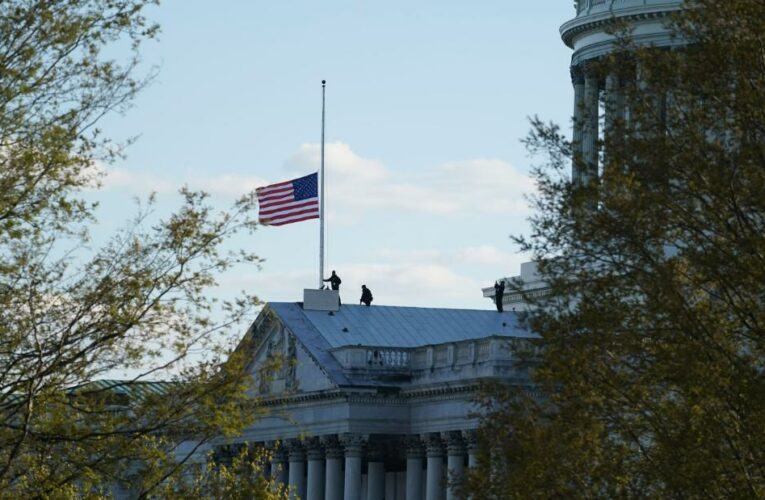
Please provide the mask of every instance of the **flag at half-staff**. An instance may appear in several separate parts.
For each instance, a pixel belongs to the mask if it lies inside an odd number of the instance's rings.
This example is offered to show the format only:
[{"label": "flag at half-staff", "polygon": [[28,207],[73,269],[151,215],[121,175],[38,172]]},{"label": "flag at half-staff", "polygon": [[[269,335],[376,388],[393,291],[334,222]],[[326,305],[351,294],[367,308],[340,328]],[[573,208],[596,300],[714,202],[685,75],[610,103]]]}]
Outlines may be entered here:
[{"label": "flag at half-staff", "polygon": [[318,186],[318,174],[314,173],[303,177],[267,186],[257,188],[256,193],[259,205],[259,223],[265,225],[278,226],[310,219],[320,218]]}]

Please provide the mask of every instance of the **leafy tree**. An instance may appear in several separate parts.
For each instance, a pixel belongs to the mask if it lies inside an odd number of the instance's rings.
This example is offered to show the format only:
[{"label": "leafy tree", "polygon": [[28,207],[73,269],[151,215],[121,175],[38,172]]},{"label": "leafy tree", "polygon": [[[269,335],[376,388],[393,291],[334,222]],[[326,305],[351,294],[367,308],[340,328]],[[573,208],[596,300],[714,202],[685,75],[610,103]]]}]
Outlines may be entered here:
[{"label": "leafy tree", "polygon": [[550,292],[544,299],[527,298],[538,308],[526,318],[545,346],[532,375],[540,396],[496,388],[487,395],[480,464],[466,485],[476,498],[633,498],[759,498],[765,496],[765,177],[765,4],[757,0],[696,0],[672,18],[672,30],[687,43],[681,50],[658,50],[632,47],[628,36],[618,31],[623,49],[600,60],[592,70],[621,75],[629,111],[625,119],[617,119],[603,136],[600,182],[574,185],[566,174],[571,162],[582,162],[557,126],[536,120],[527,143],[533,152],[546,154],[545,164],[534,171],[539,187],[530,236],[518,239],[523,249],[532,252]]},{"label": "leafy tree", "polygon": [[[153,0],[9,0],[0,2],[0,498],[63,498],[108,496],[117,488],[127,488],[136,496],[156,495],[167,486],[186,487],[185,464],[190,451],[215,437],[231,435],[259,415],[244,368],[244,349],[226,359],[229,350],[218,340],[258,303],[253,296],[219,304],[208,296],[217,274],[238,263],[259,263],[254,253],[223,251],[222,244],[236,232],[254,230],[254,197],[245,195],[228,212],[213,212],[204,194],[183,190],[181,208],[163,219],[152,213],[151,204],[102,248],[92,249],[87,230],[95,221],[93,206],[83,201],[80,191],[98,181],[97,160],[109,161],[123,150],[102,136],[96,125],[106,113],[123,110],[148,79],[135,76],[141,42],[154,37],[158,30],[143,14]],[[129,54],[119,61],[111,60],[104,52],[116,45]],[[128,382],[102,380],[127,370],[136,377]],[[193,351],[207,353],[200,359],[188,357]],[[150,382],[160,376],[167,378],[165,383]]]},{"label": "leafy tree", "polygon": [[270,462],[272,457],[267,451],[261,449],[251,450],[245,446],[240,452],[233,456],[229,464],[217,463],[213,460],[208,461],[205,467],[191,472],[191,479],[180,484],[166,484],[161,493],[163,497],[184,500],[190,498],[226,499],[235,500],[288,500],[290,490],[282,483],[275,483],[267,475],[263,464]]}]

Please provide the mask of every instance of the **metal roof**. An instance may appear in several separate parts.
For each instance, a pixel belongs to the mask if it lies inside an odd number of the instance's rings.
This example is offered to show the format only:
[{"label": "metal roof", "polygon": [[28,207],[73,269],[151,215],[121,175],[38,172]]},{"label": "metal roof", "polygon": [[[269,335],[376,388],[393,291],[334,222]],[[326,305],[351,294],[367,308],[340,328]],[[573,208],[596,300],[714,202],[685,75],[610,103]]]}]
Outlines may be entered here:
[{"label": "metal roof", "polygon": [[84,383],[68,389],[68,392],[72,395],[93,394],[101,392],[107,392],[116,395],[123,395],[133,398],[143,399],[152,395],[164,395],[167,391],[176,384],[174,382],[160,381],[125,380],[101,379]]},{"label": "metal roof", "polygon": [[370,307],[355,305],[343,305],[338,312],[303,310],[301,303],[269,303],[270,307],[281,317],[287,327],[301,339],[306,330],[304,321],[295,322],[299,318],[308,320],[313,327],[310,331],[313,337],[317,331],[330,348],[353,345],[409,348],[497,336],[533,338],[537,336],[519,326],[518,313],[511,311],[500,313],[490,310],[477,310],[384,306],[374,305]]}]

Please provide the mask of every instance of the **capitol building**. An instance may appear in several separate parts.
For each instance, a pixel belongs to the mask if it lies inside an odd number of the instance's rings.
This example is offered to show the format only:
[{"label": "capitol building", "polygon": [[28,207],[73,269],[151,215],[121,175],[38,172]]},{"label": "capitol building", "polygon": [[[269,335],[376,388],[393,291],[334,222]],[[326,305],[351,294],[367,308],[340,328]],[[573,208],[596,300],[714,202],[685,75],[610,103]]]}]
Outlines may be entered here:
[{"label": "capitol building", "polygon": [[[303,302],[267,304],[241,341],[240,348],[249,350],[249,368],[268,413],[236,439],[214,442],[207,450],[224,457],[246,444],[268,447],[275,452],[269,470],[280,481],[289,484],[300,498],[310,500],[435,500],[456,498],[455,488],[466,469],[475,465],[477,417],[474,401],[481,383],[500,381],[518,386],[518,390],[533,391],[529,378],[529,356],[518,356],[518,350],[534,354],[534,334],[520,327],[519,316],[525,307],[521,294],[505,294],[505,312],[497,313],[487,300],[487,310],[466,310],[410,307],[338,305],[334,291],[306,290]],[[559,29],[563,42],[573,50],[571,65],[574,119],[573,144],[583,160],[574,167],[573,180],[587,183],[598,176],[598,129],[618,117],[628,119],[629,110],[620,93],[622,83],[616,75],[598,75],[588,71],[588,64],[614,49],[616,41],[611,29],[616,18],[629,24],[634,44],[641,46],[669,47],[679,42],[671,38],[666,25],[667,15],[681,7],[681,0],[578,0],[572,18]],[[525,264],[520,275],[527,292],[544,293],[544,285],[537,276],[533,264]],[[283,361],[275,374],[268,368],[276,359]],[[493,301],[494,288],[485,288],[482,295]]]}]

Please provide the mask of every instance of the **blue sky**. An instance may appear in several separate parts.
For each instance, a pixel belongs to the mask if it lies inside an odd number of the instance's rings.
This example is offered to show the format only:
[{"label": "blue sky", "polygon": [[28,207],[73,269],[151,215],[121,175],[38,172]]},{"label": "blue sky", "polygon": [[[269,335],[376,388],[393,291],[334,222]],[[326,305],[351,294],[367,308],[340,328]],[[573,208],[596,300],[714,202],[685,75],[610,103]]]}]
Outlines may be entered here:
[{"label": "blue sky", "polygon": [[[139,135],[124,159],[106,167],[108,175],[101,194],[100,232],[107,234],[131,216],[129,198],[157,192],[160,213],[177,205],[176,189],[184,184],[209,191],[220,204],[256,186],[304,175],[318,168],[322,79],[327,79],[327,273],[334,268],[343,279],[343,301],[357,303],[362,282],[372,289],[377,304],[489,309],[493,305],[481,296],[480,286],[489,286],[497,277],[517,274],[523,259],[507,236],[525,231],[528,212],[523,194],[533,189],[527,174],[532,161],[520,141],[529,130],[528,117],[536,114],[568,126],[573,100],[568,71],[570,51],[559,39],[558,26],[573,15],[572,2],[426,1],[353,2],[168,0],[148,14],[163,26],[160,38],[142,49],[145,66],[158,65],[159,75],[124,116],[111,116],[101,124],[107,135],[119,139]],[[302,301],[302,288],[318,286],[318,220],[274,228],[266,227],[231,244],[248,246],[266,259],[261,270],[247,268],[221,277],[221,296],[244,290],[266,301]]]}]

